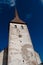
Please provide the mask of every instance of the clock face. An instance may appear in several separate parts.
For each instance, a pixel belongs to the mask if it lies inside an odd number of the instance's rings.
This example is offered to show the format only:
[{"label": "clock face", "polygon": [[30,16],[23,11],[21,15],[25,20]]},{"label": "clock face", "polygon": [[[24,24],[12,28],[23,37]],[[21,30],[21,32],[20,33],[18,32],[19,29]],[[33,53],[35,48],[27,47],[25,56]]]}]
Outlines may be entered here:
[{"label": "clock face", "polygon": [[34,65],[33,60],[36,64],[36,61],[33,48],[32,44],[28,30],[26,25],[24,24],[20,24],[10,23],[10,27],[9,36],[9,46],[8,50],[9,48],[8,53],[8,65],[31,65],[32,62]]}]

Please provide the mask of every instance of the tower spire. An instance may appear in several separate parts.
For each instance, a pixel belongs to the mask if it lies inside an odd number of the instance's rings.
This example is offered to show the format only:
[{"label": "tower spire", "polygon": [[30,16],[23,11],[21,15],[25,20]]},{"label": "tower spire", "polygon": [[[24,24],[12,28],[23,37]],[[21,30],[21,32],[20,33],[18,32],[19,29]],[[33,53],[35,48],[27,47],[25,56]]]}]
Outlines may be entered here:
[{"label": "tower spire", "polygon": [[20,23],[24,23],[25,25],[25,22],[24,22],[20,19],[18,15],[17,8],[15,6],[15,18],[10,22]]},{"label": "tower spire", "polygon": [[16,7],[15,8],[15,16],[17,20],[19,18],[18,13]]}]

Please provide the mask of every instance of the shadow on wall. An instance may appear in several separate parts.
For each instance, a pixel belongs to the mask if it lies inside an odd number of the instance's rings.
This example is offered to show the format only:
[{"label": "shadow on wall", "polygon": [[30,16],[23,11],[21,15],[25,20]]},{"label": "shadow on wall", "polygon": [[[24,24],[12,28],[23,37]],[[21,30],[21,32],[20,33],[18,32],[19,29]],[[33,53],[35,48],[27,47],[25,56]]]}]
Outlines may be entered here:
[{"label": "shadow on wall", "polygon": [[8,65],[8,49],[6,49],[4,50],[3,59],[3,64],[1,65]]}]

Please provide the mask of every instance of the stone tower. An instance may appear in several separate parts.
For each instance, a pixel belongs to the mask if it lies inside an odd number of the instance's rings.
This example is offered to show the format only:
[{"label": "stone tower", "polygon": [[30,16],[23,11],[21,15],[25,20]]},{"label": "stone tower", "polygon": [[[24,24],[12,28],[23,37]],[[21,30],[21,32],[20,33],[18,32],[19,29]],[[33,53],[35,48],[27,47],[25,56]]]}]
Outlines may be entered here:
[{"label": "stone tower", "polygon": [[[26,23],[23,22],[18,16],[17,10],[15,8],[15,18],[10,22],[9,31],[9,36],[8,49],[6,49],[1,52],[0,53],[0,65],[37,65],[41,63],[40,57],[38,53],[34,50],[30,36]],[[4,58],[3,59],[3,57],[4,57]]]},{"label": "stone tower", "polygon": [[17,10],[15,10],[15,15],[16,15],[14,19],[10,22],[9,35],[9,40],[8,53],[8,65],[37,65],[41,63],[40,57],[39,56],[37,52],[36,53],[33,47],[32,43],[28,29],[26,23],[23,23],[25,22],[21,20],[18,16]]}]

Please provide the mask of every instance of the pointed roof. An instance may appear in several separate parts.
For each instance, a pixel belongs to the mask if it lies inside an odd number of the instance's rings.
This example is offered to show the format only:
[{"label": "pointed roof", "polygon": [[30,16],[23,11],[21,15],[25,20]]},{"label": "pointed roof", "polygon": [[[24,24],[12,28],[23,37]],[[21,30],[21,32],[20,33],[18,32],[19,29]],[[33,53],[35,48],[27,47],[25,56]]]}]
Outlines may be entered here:
[{"label": "pointed roof", "polygon": [[11,22],[16,23],[20,23],[23,24],[21,23],[25,24],[25,22],[24,22],[19,18],[18,13],[16,7],[15,10],[15,17]]},{"label": "pointed roof", "polygon": [[19,18],[18,13],[16,7],[15,9],[15,17],[16,19]]}]

